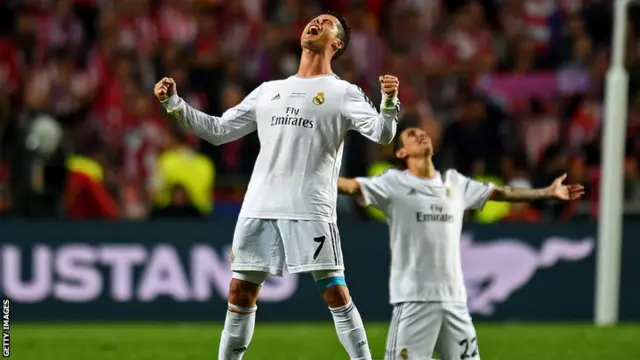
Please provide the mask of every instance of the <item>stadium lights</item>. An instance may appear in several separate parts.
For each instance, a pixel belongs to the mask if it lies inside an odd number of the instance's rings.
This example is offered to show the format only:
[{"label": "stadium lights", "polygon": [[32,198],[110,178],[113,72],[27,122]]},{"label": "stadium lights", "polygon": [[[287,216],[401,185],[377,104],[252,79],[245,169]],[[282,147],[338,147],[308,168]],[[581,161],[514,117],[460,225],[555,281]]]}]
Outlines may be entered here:
[{"label": "stadium lights", "polygon": [[627,9],[630,3],[636,0],[615,0],[614,7],[612,60],[607,74],[605,94],[605,112],[603,142],[603,160],[601,169],[599,203],[599,218],[596,275],[595,314],[594,318],[596,325],[603,326],[617,325],[619,315],[620,281],[622,234],[623,175],[624,150],[626,135],[629,77],[624,63],[626,45],[627,29]]}]

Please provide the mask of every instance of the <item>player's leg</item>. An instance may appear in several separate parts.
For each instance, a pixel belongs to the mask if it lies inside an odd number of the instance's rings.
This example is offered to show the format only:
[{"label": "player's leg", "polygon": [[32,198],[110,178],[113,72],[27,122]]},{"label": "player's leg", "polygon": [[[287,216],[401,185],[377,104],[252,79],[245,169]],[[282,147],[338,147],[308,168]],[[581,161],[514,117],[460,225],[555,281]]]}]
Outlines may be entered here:
[{"label": "player's leg", "polygon": [[436,351],[440,356],[440,360],[480,360],[476,331],[474,326],[466,304],[461,302],[443,303],[445,313],[441,331],[441,335],[436,346]]},{"label": "player's leg", "polygon": [[343,270],[318,270],[311,273],[321,292],[323,299],[328,306],[333,318],[337,334],[340,341],[352,360],[372,360],[371,353],[366,333],[362,319],[357,308],[352,300],[345,279]]},{"label": "player's leg", "polygon": [[396,304],[394,307],[386,344],[385,360],[404,360],[408,359],[425,360],[431,360],[440,330],[442,322],[442,318],[441,307],[439,303],[423,302],[408,302]]},{"label": "player's leg", "polygon": [[256,303],[261,285],[269,274],[265,272],[245,271],[241,272],[234,272],[230,285],[228,299],[228,307],[223,330],[221,335],[218,358],[220,360],[237,360],[242,359],[251,341],[254,330],[257,307]]},{"label": "player's leg", "polygon": [[350,296],[344,276],[344,269],[338,229],[334,224],[318,221],[303,221],[279,220],[278,223],[284,247],[287,268],[290,273],[296,273],[307,272],[311,273],[321,292],[323,299],[330,309],[335,325],[338,337],[351,359],[371,360],[371,355],[365,329],[360,315]]},{"label": "player's leg", "polygon": [[233,274],[229,289],[228,300],[228,307],[223,331],[221,335],[218,360],[241,360],[251,341],[254,330],[257,306],[256,304],[261,286],[270,272],[276,275],[282,275],[283,259],[282,244],[274,221],[248,218],[240,218],[236,226],[233,243],[231,258],[231,267]]}]

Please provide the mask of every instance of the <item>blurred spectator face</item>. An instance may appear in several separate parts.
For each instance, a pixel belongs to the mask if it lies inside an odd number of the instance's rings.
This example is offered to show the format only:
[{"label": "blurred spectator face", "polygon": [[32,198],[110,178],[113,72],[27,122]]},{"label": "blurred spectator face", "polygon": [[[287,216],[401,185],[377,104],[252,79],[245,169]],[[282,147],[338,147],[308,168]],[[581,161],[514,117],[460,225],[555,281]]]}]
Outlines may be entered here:
[{"label": "blurred spectator face", "polygon": [[486,118],[486,104],[480,99],[474,99],[470,104],[470,111],[469,116],[473,119],[481,120]]},{"label": "blurred spectator face", "polygon": [[266,24],[263,30],[263,43],[267,49],[277,49],[281,45],[282,39],[282,31],[279,26],[275,25],[270,25]]},{"label": "blurred spectator face", "polygon": [[117,20],[115,12],[106,11],[101,13],[99,22],[99,26],[101,34],[105,35],[114,34],[117,32]]},{"label": "blurred spectator face", "polygon": [[238,86],[231,85],[227,87],[224,91],[222,99],[222,108],[230,108],[240,103],[244,96],[242,89]]},{"label": "blurred spectator face", "polygon": [[133,75],[134,67],[133,61],[126,57],[121,57],[116,61],[115,68],[115,76],[120,79],[131,79]]},{"label": "blurred spectator face", "polygon": [[606,76],[606,73],[609,67],[609,53],[605,50],[600,50],[595,53],[594,58],[591,64],[591,68],[592,74],[595,78],[602,79]]},{"label": "blurred spectator face", "polygon": [[535,52],[536,44],[535,40],[529,37],[521,37],[518,43],[518,55],[524,57],[524,56],[528,56],[533,58],[535,56]]},{"label": "blurred spectator face", "polygon": [[454,22],[454,26],[460,31],[469,32],[473,30],[473,18],[471,13],[466,9],[462,9],[456,13]]},{"label": "blurred spectator face", "polygon": [[483,159],[476,159],[472,164],[472,168],[471,170],[472,174],[476,175],[485,174],[486,170],[486,165]]},{"label": "blurred spectator face", "polygon": [[28,13],[21,13],[17,21],[17,30],[16,28],[17,35],[20,39],[31,38],[35,36],[36,28],[36,22],[34,16]]},{"label": "blurred spectator face", "polygon": [[586,36],[583,36],[576,40],[573,47],[573,56],[575,61],[586,62],[592,51],[592,43],[590,38]]},{"label": "blurred spectator face", "polygon": [[171,197],[171,204],[175,206],[184,206],[189,204],[190,203],[188,195],[186,191],[183,187],[179,186],[175,186],[172,190]]},{"label": "blurred spectator face", "polygon": [[72,17],[73,15],[73,2],[70,0],[58,0],[56,3],[55,13],[58,18],[63,19],[67,19]]},{"label": "blurred spectator face", "polygon": [[165,43],[165,45],[163,49],[162,57],[165,64],[172,64],[179,63],[180,51],[180,50],[177,44],[170,42],[169,43]]},{"label": "blurred spectator face", "polygon": [[568,32],[571,37],[575,38],[584,34],[584,24],[582,18],[578,15],[572,15],[568,20],[567,24],[567,28]]},{"label": "blurred spectator face", "polygon": [[466,11],[468,14],[469,20],[472,26],[478,26],[484,23],[485,19],[484,8],[480,2],[476,1],[473,1],[467,5]]},{"label": "blurred spectator face", "polygon": [[187,69],[183,67],[178,67],[173,69],[170,73],[170,77],[173,78],[176,83],[177,88],[180,88],[188,86],[188,82],[189,78]]},{"label": "blurred spectator face", "polygon": [[216,32],[216,18],[209,12],[203,12],[197,17],[197,21],[198,33],[201,35],[210,35]]},{"label": "blurred spectator face", "polygon": [[138,93],[135,98],[133,105],[134,116],[135,115],[137,119],[148,116],[151,112],[151,99],[147,96],[141,93]]}]

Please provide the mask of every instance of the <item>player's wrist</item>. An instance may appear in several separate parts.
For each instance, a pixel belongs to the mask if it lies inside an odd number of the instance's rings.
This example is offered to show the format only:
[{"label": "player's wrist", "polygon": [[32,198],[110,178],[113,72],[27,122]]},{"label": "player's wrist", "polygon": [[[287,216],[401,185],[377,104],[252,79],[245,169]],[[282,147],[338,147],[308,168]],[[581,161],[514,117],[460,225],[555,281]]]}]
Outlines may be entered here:
[{"label": "player's wrist", "polygon": [[168,110],[176,107],[178,103],[179,98],[177,94],[177,92],[175,92],[169,96],[165,99],[160,101],[164,108]]},{"label": "player's wrist", "polygon": [[382,95],[382,108],[386,109],[390,109],[395,108],[398,102],[398,99],[397,92],[390,95],[387,94],[383,92]]},{"label": "player's wrist", "polygon": [[544,187],[541,191],[540,197],[543,199],[550,199],[554,197],[553,192],[553,191],[550,186],[545,188]]}]

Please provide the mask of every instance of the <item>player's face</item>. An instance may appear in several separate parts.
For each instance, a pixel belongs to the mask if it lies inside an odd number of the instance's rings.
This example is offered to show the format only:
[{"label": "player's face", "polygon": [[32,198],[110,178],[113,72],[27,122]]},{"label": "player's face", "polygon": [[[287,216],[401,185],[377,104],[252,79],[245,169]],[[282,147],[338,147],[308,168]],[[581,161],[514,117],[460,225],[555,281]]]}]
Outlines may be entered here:
[{"label": "player's face", "polygon": [[338,37],[338,27],[339,23],[338,19],[331,15],[324,14],[315,18],[309,22],[303,31],[301,37],[301,45],[303,49],[307,49],[316,52],[324,52],[329,47],[333,48],[333,53],[343,46],[342,42]]},{"label": "player's face", "polygon": [[413,157],[418,157],[431,156],[433,153],[433,149],[431,140],[426,131],[418,128],[408,128],[400,134],[403,146],[402,148],[397,151],[396,156],[400,158]]}]

